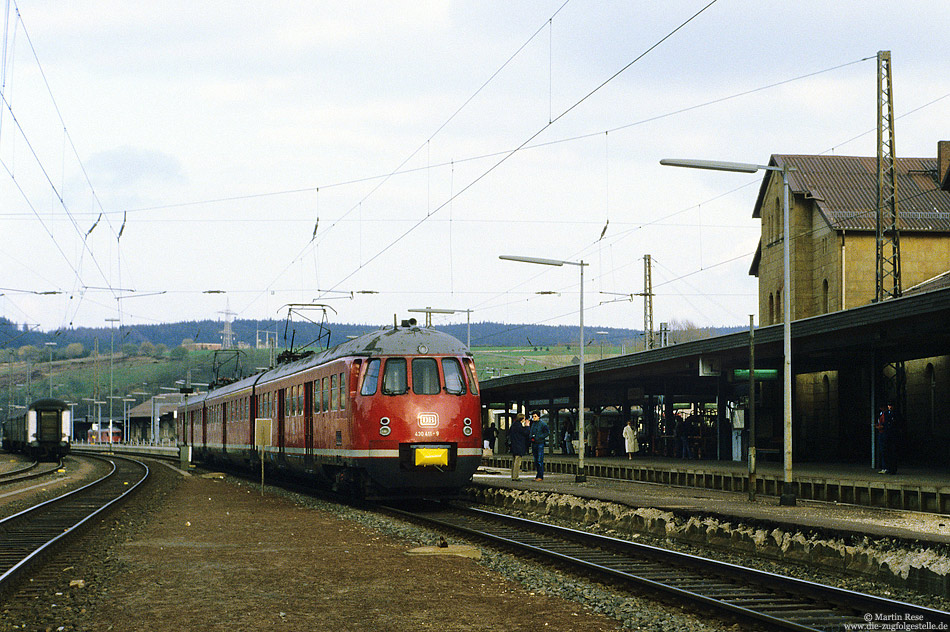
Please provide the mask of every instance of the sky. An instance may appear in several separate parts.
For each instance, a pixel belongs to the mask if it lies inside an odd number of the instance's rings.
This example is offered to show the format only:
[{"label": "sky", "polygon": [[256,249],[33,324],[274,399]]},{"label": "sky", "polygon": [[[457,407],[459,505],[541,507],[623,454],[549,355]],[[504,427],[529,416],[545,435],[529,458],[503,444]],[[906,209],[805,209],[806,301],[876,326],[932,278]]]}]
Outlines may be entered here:
[{"label": "sky", "polygon": [[465,2],[176,2],[10,0],[6,5],[0,134],[0,316],[45,330],[230,318],[283,320],[289,304],[326,304],[331,322],[385,324],[425,307],[460,310],[432,317],[435,324],[490,321],[571,325],[578,323],[580,266],[542,266],[498,259],[507,254],[584,263],[584,323],[591,328],[643,328],[644,255],[651,255],[655,321],[710,326],[746,325],[757,309],[757,280],[748,273],[761,226],[751,216],[761,176],[660,167],[666,156],[767,164],[771,153],[875,155],[877,51],[891,50],[897,156],[934,157],[938,140],[950,139],[949,3],[939,0],[895,4],[886,0],[769,2],[736,0]]}]

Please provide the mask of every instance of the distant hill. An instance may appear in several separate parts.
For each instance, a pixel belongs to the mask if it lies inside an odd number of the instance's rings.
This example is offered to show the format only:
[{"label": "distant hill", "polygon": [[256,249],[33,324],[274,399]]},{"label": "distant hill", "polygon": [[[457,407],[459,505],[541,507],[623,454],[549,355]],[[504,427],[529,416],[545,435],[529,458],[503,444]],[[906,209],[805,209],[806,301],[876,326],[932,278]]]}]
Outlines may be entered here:
[{"label": "distant hill", "polygon": [[[26,345],[41,349],[46,342],[56,342],[55,357],[59,357],[70,344],[79,343],[88,354],[98,337],[100,350],[108,349],[114,332],[114,343],[117,351],[130,344],[140,346],[144,343],[173,349],[188,341],[200,343],[220,343],[225,324],[220,321],[207,320],[117,327],[113,332],[107,327],[96,328],[80,327],[47,332],[28,329],[0,317],[0,350],[15,351]],[[341,323],[331,324],[329,334],[312,322],[235,320],[231,324],[234,342],[254,346],[257,340],[276,337],[278,348],[293,347],[323,348],[345,342],[349,336],[356,336],[391,324],[359,324]],[[477,322],[471,324],[471,342],[473,347],[484,346],[516,347],[533,346],[574,345],[578,338],[578,327]],[[643,336],[642,330],[596,327],[584,328],[587,339],[595,343],[635,345]],[[744,327],[729,327],[716,329],[692,329],[686,339],[716,335],[738,331]],[[467,340],[467,325],[463,323],[434,327],[463,341]]]}]

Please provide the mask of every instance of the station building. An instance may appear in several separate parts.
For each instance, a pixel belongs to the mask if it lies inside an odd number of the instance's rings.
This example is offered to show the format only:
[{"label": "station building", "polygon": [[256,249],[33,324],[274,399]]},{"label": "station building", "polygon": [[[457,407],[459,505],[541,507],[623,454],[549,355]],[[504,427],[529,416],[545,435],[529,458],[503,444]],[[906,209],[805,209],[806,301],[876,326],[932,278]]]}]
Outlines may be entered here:
[{"label": "station building", "polygon": [[[791,298],[792,321],[870,304],[876,296],[876,242],[877,166],[876,157],[820,155],[772,155],[769,165],[788,168],[792,279]],[[896,158],[902,293],[910,295],[950,286],[950,140],[937,143],[937,158]],[[796,438],[800,453],[813,461],[868,458],[867,421],[873,417],[865,368],[848,363],[835,370],[795,374]],[[922,462],[945,463],[950,455],[950,359],[947,355],[922,358],[880,357],[872,361],[879,371],[893,371],[892,362],[905,360],[906,400],[899,403],[904,420],[904,451]],[[761,219],[761,238],[749,273],[759,278],[759,324],[782,323],[783,263],[783,183],[780,173],[768,171],[761,185],[752,217]],[[876,405],[898,397],[883,374],[873,379]]]},{"label": "station building", "polygon": [[[950,452],[950,141],[941,141],[935,158],[896,158],[903,298],[875,303],[877,166],[874,157],[772,155],[769,165],[789,168],[790,200],[793,409],[793,448],[795,461],[873,464],[876,408],[894,395],[884,374],[902,361],[906,374],[902,458],[934,467],[946,464]],[[742,459],[749,441],[744,421],[749,390],[735,372],[749,366],[749,335],[739,333],[586,363],[585,429],[589,455],[615,455],[619,431],[629,419],[638,427],[642,447],[650,454],[672,456],[674,414],[693,415],[694,453],[702,458]],[[759,323],[755,333],[756,371],[770,368],[777,379],[756,382],[756,445],[764,456],[781,451],[783,428],[782,389],[783,181],[779,172],[766,171],[752,216],[762,219],[761,240],[749,272],[759,279]],[[483,404],[498,411],[501,431],[514,410],[539,409],[548,415],[554,438],[552,451],[567,449],[561,440],[564,429],[577,429],[578,367],[574,366],[488,380],[482,386]],[[504,451],[504,432],[497,446]]]}]

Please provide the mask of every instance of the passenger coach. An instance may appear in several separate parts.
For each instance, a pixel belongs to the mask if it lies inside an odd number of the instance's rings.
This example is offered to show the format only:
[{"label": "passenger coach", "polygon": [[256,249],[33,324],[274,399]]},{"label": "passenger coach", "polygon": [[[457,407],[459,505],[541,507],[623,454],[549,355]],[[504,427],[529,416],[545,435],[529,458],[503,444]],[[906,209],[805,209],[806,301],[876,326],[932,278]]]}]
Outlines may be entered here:
[{"label": "passenger coach", "polygon": [[41,399],[33,402],[24,414],[6,419],[3,423],[3,448],[8,451],[24,453],[34,458],[56,460],[69,453],[72,430],[71,412],[68,403],[57,399]]},{"label": "passenger coach", "polygon": [[365,497],[454,493],[469,481],[481,461],[480,400],[472,355],[460,340],[409,320],[398,326],[378,330],[323,351],[197,396],[188,397],[179,413],[181,441],[191,446],[196,460],[219,461],[247,467],[260,465],[257,446],[261,444],[266,467],[310,477],[328,486]]}]

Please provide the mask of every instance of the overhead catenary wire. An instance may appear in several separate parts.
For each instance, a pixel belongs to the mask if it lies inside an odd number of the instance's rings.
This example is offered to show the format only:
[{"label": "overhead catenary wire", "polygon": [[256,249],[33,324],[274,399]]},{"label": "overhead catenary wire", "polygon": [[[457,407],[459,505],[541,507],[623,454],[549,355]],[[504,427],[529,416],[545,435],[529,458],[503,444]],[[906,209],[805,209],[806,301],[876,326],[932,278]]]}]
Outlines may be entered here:
[{"label": "overhead catenary wire", "polygon": [[[4,161],[0,160],[19,193],[43,227],[52,242],[73,273],[76,285],[83,285],[82,260],[88,254],[98,272],[106,283],[111,285],[111,281],[86,241],[90,231],[84,235],[64,198],[65,180],[65,146],[69,146],[102,216],[103,209],[83,163],[70,135],[28,30],[23,20],[18,7],[14,1],[16,24],[14,28],[14,42],[16,33],[22,31],[30,50],[62,129],[64,150],[61,155],[63,184],[57,187],[46,166],[17,118],[11,100],[7,98],[5,81],[0,93],[0,99],[20,137],[26,144],[34,161],[46,182],[52,195],[68,217],[77,235],[81,238],[82,248],[78,264],[74,264],[67,255],[51,230],[42,219],[36,206],[29,198],[28,194],[16,179],[13,168]],[[5,18],[4,47],[3,56],[4,60],[3,73],[5,78],[9,21]],[[116,234],[107,216],[106,221],[113,233]]]},{"label": "overhead catenary wire", "polygon": [[[622,230],[627,227],[622,224],[622,222],[618,221],[614,221],[615,226],[610,226],[610,233],[612,233],[616,230]],[[612,264],[615,262],[607,260],[604,265],[608,266],[612,270],[617,268]],[[452,219],[458,222],[462,222],[466,221],[464,217],[457,218],[450,218],[450,223]],[[89,224],[84,221],[85,220],[80,220],[80,224],[82,224],[83,229],[88,228]],[[302,230],[298,237],[300,239],[306,239],[306,235]],[[550,105],[551,100],[552,101],[550,93],[552,92],[549,88],[549,107],[548,109],[553,111]],[[594,231],[591,229],[582,229],[580,230],[585,230],[585,236]],[[440,221],[445,218],[436,217],[429,221]],[[95,248],[96,244],[91,243],[90,245],[92,245],[96,251],[101,257],[101,252]],[[620,258],[616,263],[621,264],[625,262]],[[434,167],[434,163],[425,167],[430,169]],[[97,232],[101,231],[103,227],[101,225],[97,228]],[[329,220],[333,215],[332,213],[326,216]],[[368,229],[365,227],[362,228],[368,235]],[[609,234],[608,238],[604,240],[604,243],[607,244],[609,239]],[[71,205],[73,211],[75,211],[75,205]],[[372,218],[364,221],[372,221],[376,218]],[[287,233],[289,236],[292,232],[288,229]],[[88,274],[84,269],[84,276],[88,276]],[[615,216],[615,220],[620,220],[621,218]],[[550,20],[549,23],[549,28],[548,33],[550,33]],[[55,79],[55,75],[51,75],[51,78]],[[553,116],[549,115],[549,119],[553,119]],[[607,259],[606,254],[608,253],[604,253],[605,260]],[[230,220],[224,219],[221,221],[232,221]],[[560,23],[559,26],[559,37],[560,35]],[[549,80],[551,75],[553,73],[549,73]],[[58,227],[54,226],[57,230],[58,235]],[[615,165],[610,165],[611,169]],[[324,268],[324,270],[328,270],[330,268]],[[410,221],[408,220],[398,220],[401,221]],[[118,222],[115,222],[116,227],[118,224]],[[598,230],[600,229],[600,226],[597,226]],[[291,254],[292,250],[291,251],[286,254]],[[461,182],[462,180],[460,177],[459,181]],[[460,215],[464,215],[464,213],[460,213]],[[130,240],[126,240],[128,244]],[[325,225],[328,222],[324,222]],[[704,225],[704,231],[706,228]],[[308,229],[306,232],[310,232]],[[278,220],[272,220],[275,221],[280,221]],[[610,246],[604,246],[607,247],[612,247]],[[363,214],[368,214],[367,212]],[[160,215],[159,213],[155,215]],[[295,243],[294,241],[290,243]],[[618,249],[618,254],[620,252]],[[451,258],[449,263],[451,263]],[[327,274],[326,272],[323,274]],[[458,207],[461,208],[461,206]],[[336,237],[336,235],[333,236]],[[158,282],[161,283],[161,281]],[[618,198],[619,200],[619,195]],[[106,199],[108,198],[103,198]],[[242,220],[237,220],[240,221]],[[67,250],[68,252],[68,247]]]},{"label": "overhead catenary wire", "polygon": [[[484,82],[480,85],[478,89],[441,124],[416,150],[412,152],[391,172],[383,177],[377,185],[346,212],[340,219],[345,218],[357,209],[392,177],[398,173],[423,147],[427,147],[432,140],[488,85],[497,77],[502,70],[510,64],[527,45],[537,37],[538,33],[543,31],[545,22]],[[283,268],[278,277],[283,275],[309,248],[319,247],[320,239],[311,239],[311,242],[304,246],[287,266]],[[565,0],[549,19],[553,19],[571,0]],[[328,227],[325,233],[333,229],[339,220],[336,220]],[[360,265],[358,269],[362,268],[362,255],[360,255]],[[249,309],[250,304],[244,308]]]},{"label": "overhead catenary wire", "polygon": [[[645,50],[624,66],[595,87],[555,117],[551,122],[542,126],[527,138],[523,142],[469,182],[456,193],[432,211],[432,215],[437,213],[455,199],[469,190],[507,161],[511,157],[553,125],[566,116],[632,66],[681,30],[719,0],[713,0],[707,4]],[[396,237],[364,263],[341,279],[332,287],[337,287],[351,278],[368,264],[371,263],[384,254],[423,224],[431,214],[419,220],[407,230]]]}]

